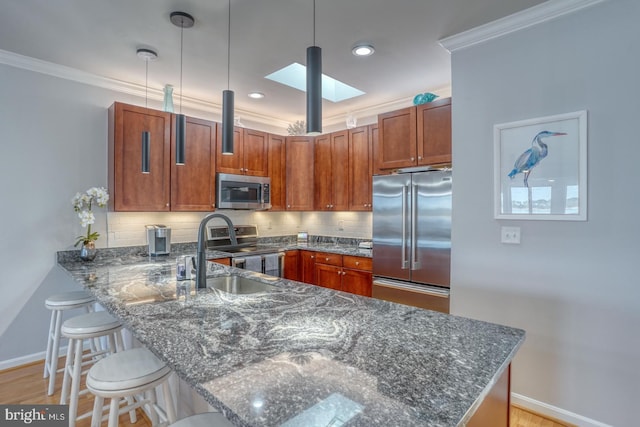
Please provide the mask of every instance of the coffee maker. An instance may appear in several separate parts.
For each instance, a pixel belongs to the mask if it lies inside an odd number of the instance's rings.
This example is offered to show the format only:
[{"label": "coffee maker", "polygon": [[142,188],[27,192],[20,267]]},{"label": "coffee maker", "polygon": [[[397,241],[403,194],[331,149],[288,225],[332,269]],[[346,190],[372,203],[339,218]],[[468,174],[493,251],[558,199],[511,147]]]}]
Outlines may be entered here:
[{"label": "coffee maker", "polygon": [[146,225],[146,233],[149,252],[149,256],[170,255],[171,237],[171,229],[163,225],[158,224],[154,225]]}]

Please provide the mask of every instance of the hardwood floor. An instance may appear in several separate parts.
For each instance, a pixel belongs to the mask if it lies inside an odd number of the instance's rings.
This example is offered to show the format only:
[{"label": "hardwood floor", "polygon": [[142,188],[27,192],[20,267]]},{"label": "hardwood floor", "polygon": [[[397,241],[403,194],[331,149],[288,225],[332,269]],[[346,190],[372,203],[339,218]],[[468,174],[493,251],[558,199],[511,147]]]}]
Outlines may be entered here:
[{"label": "hardwood floor", "polygon": [[[30,364],[0,372],[0,404],[59,404],[62,381],[62,373],[58,374],[54,396],[47,396],[48,379],[42,378],[43,370],[43,361]],[[576,427],[554,420],[548,419],[522,408],[511,405],[511,427]],[[151,427],[151,424],[138,408],[138,421],[132,425],[127,414],[121,415],[119,425],[123,427],[133,426],[138,427]],[[82,414],[91,410],[93,406],[93,398],[89,393],[80,397],[78,413]],[[90,427],[90,417],[77,422],[77,427]],[[107,425],[105,420],[102,425]]]}]

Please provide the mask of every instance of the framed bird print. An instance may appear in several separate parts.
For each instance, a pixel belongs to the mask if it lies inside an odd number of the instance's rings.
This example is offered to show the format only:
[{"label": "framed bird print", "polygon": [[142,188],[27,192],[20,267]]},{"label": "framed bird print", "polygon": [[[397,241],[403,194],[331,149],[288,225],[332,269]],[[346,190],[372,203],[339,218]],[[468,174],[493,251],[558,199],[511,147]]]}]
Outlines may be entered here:
[{"label": "framed bird print", "polygon": [[583,221],[587,220],[587,110],[496,125],[494,125],[494,199],[496,219],[561,220],[572,220]]}]

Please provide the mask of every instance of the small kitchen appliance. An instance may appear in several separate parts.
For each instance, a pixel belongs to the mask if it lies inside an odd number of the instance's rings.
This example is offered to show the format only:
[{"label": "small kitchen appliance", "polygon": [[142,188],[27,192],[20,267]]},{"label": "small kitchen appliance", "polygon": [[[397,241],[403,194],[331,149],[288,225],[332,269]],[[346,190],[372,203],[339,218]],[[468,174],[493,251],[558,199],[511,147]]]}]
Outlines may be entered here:
[{"label": "small kitchen appliance", "polygon": [[149,256],[168,255],[170,254],[171,238],[171,229],[164,225],[157,224],[153,225],[146,225],[146,233],[149,252]]}]

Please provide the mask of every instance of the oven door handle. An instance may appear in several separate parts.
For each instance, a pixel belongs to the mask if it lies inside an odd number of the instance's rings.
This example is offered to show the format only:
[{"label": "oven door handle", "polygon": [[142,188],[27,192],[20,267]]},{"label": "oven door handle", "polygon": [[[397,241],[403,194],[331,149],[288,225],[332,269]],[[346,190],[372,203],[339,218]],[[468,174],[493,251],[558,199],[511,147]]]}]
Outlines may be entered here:
[{"label": "oven door handle", "polygon": [[[244,268],[245,262],[246,264],[246,259],[242,257],[235,257],[231,258],[231,266],[233,267],[240,268]],[[241,265],[244,267],[239,267]]]}]

